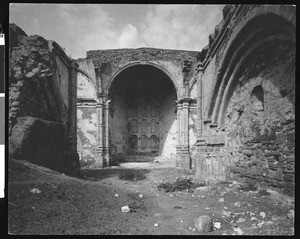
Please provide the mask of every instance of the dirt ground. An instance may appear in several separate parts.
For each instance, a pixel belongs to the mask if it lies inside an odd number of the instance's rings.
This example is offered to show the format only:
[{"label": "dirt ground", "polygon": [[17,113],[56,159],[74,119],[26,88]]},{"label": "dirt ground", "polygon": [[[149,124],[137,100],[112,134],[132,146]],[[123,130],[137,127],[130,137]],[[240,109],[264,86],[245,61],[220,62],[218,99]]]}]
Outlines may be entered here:
[{"label": "dirt ground", "polygon": [[[294,219],[288,218],[289,210],[294,210],[294,199],[271,191],[266,192],[252,191],[236,183],[223,182],[213,185],[198,187],[193,193],[188,191],[167,193],[162,190],[158,190],[157,185],[162,182],[172,182],[183,173],[167,162],[139,163],[124,163],[119,166],[98,170],[82,170],[82,178],[70,177],[42,167],[25,162],[10,160],[8,176],[9,176],[8,191],[8,226],[9,234],[40,234],[107,235],[112,234],[139,235],[143,234],[162,235],[200,235],[201,233],[195,228],[194,219],[202,215],[207,215],[211,217],[213,222],[221,222],[221,227],[206,234],[209,235],[294,235]],[[134,174],[143,175],[144,179],[129,181],[119,179],[119,175],[129,171]],[[126,213],[121,211],[121,207],[127,205],[133,211]],[[193,177],[186,172],[185,176]],[[138,194],[144,195],[141,199]]]}]

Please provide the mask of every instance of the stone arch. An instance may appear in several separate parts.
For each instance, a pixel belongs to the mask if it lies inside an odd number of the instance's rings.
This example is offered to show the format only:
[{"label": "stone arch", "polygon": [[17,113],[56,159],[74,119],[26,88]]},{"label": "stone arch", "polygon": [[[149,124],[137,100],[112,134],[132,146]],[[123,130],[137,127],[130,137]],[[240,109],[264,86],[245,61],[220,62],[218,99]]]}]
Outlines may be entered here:
[{"label": "stone arch", "polygon": [[[83,69],[79,68],[77,68],[77,79],[78,77],[77,84],[77,90],[78,98],[88,99],[92,99],[96,100],[97,98],[96,84],[92,77],[85,71]],[[82,74],[85,79],[81,79],[80,74]],[[86,84],[82,85],[80,84],[83,84],[84,81]],[[83,81],[82,82],[82,83],[79,82]],[[88,86],[86,85],[87,84],[88,84]]]},{"label": "stone arch", "polygon": [[[140,64],[126,68],[118,74],[112,83],[108,92],[108,96],[111,101],[110,105],[116,104],[116,111],[108,117],[109,127],[114,133],[112,136],[112,145],[125,145],[125,147],[119,149],[118,153],[122,153],[127,157],[137,156],[142,157],[145,155],[149,156],[166,155],[170,152],[176,152],[175,138],[173,136],[177,131],[177,120],[175,117],[176,104],[175,102],[177,93],[173,83],[169,76],[163,73],[160,69],[147,65]],[[128,149],[127,142],[133,133],[137,136],[137,149],[132,147]],[[156,146],[152,150],[151,141],[156,142]],[[122,95],[122,102],[115,100]],[[136,130],[132,131],[134,124],[137,125]],[[150,137],[155,134],[157,138]],[[134,121],[139,123],[133,123]],[[169,110],[164,110],[166,108]]]},{"label": "stone arch", "polygon": [[134,62],[129,64],[128,64],[123,67],[117,71],[117,72],[112,75],[108,82],[106,89],[104,89],[104,93],[108,95],[112,84],[113,82],[119,74],[120,74],[125,70],[132,67],[142,65],[146,65],[151,66],[158,69],[164,73],[171,81],[175,89],[177,100],[179,96],[179,88],[176,81],[175,81],[171,75],[166,69],[161,66],[160,65],[149,62]]},{"label": "stone arch", "polygon": [[235,87],[238,83],[238,76],[243,70],[248,59],[256,52],[263,48],[264,46],[273,42],[285,42],[289,44],[294,44],[295,40],[295,23],[289,19],[294,19],[293,14],[291,14],[296,12],[292,9],[289,9],[288,14],[284,12],[280,14],[276,14],[273,8],[264,8],[253,15],[253,12],[248,14],[246,19],[239,23],[236,27],[227,47],[226,47],[224,56],[221,61],[217,76],[215,79],[208,103],[207,120],[212,121],[212,124],[222,127],[224,123],[225,114],[230,99],[233,93]]}]

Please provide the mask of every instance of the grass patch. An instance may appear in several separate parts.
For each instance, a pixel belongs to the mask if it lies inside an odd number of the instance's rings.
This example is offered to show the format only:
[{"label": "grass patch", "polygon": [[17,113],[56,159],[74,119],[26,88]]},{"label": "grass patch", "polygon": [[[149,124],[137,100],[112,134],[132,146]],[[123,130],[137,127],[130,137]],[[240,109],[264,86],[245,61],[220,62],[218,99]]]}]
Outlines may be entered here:
[{"label": "grass patch", "polygon": [[119,179],[129,181],[133,181],[142,180],[146,178],[146,177],[142,172],[138,171],[137,171],[129,170],[131,171],[126,171],[121,173],[120,175],[119,173]]},{"label": "grass patch", "polygon": [[260,189],[258,193],[258,195],[263,196],[269,195],[271,194],[264,189]]},{"label": "grass patch", "polygon": [[194,183],[191,178],[183,177],[178,177],[173,183],[167,182],[163,182],[159,184],[157,186],[159,190],[163,189],[166,192],[182,191],[187,190],[190,192],[193,192],[195,188],[203,186],[207,186],[207,183],[203,182],[198,183]]},{"label": "grass patch", "polygon": [[256,191],[257,189],[257,188],[254,183],[247,183],[249,184],[241,185],[239,189],[242,191],[248,192],[249,191]]}]

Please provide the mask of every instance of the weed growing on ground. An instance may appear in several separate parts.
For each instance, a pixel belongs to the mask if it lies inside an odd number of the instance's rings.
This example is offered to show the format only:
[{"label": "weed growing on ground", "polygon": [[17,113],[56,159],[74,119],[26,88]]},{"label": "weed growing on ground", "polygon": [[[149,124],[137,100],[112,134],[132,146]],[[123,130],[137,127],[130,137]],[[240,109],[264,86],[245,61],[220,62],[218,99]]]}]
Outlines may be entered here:
[{"label": "weed growing on ground", "polygon": [[258,193],[259,195],[264,196],[269,195],[271,194],[264,189],[260,189]]},{"label": "weed growing on ground", "polygon": [[239,189],[246,192],[249,191],[256,191],[257,189],[257,188],[254,183],[249,183],[245,185],[241,185]]},{"label": "weed growing on ground", "polygon": [[195,188],[203,186],[207,186],[207,183],[203,182],[199,183],[194,183],[192,180],[192,178],[182,177],[178,177],[173,183],[167,182],[163,182],[159,184],[157,186],[159,190],[164,189],[165,192],[169,192],[180,191],[189,190],[187,191],[193,192]]},{"label": "weed growing on ground", "polygon": [[119,179],[129,181],[133,181],[142,180],[146,178],[144,174],[143,173],[139,171],[135,171],[131,170],[132,171],[126,171],[122,173],[119,175]]}]

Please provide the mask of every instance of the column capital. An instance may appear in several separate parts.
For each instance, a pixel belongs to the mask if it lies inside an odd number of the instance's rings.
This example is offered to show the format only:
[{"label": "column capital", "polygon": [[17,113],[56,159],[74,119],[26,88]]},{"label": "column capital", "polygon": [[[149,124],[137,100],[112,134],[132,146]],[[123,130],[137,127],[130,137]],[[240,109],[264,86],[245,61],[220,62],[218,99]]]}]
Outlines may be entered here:
[{"label": "column capital", "polygon": [[177,102],[181,104],[188,103],[189,104],[193,99],[188,97],[184,97],[186,98],[183,98],[177,101]]}]

